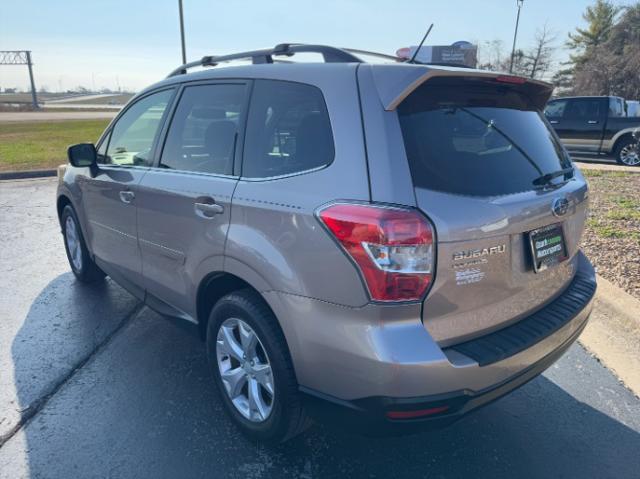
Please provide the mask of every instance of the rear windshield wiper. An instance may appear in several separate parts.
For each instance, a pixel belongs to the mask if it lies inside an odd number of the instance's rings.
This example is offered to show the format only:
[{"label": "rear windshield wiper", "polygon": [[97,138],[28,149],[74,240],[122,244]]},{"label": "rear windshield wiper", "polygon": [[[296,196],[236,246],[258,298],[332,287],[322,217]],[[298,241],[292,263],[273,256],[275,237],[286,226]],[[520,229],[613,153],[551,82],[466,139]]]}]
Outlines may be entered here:
[{"label": "rear windshield wiper", "polygon": [[545,185],[549,183],[554,179],[558,177],[566,175],[573,172],[573,167],[569,167],[542,175],[539,177],[535,178],[532,182],[534,186],[538,186]]}]

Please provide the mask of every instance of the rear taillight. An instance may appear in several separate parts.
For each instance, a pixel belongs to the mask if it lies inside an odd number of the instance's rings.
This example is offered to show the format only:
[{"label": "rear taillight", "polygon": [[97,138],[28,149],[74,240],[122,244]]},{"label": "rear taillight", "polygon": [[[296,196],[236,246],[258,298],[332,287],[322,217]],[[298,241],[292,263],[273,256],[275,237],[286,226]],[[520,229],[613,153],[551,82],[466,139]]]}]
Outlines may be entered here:
[{"label": "rear taillight", "polygon": [[369,205],[340,203],[332,205],[320,210],[319,217],[360,269],[372,299],[376,301],[409,301],[422,299],[432,282],[434,265],[434,233],[430,222],[416,210]]}]

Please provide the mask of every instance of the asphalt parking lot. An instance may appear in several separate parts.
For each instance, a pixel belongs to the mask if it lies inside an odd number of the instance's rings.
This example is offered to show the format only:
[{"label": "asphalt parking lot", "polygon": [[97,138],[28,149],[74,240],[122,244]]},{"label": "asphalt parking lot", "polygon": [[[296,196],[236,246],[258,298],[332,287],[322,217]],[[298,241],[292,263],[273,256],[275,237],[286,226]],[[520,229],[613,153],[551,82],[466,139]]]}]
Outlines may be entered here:
[{"label": "asphalt parking lot", "polygon": [[201,343],[186,330],[143,307],[110,280],[91,288],[75,282],[67,264],[54,213],[55,179],[0,182],[0,307],[0,478],[37,477],[58,478],[81,477],[295,477],[306,478],[329,477],[568,477],[627,478],[640,477],[640,401],[577,344],[550,370],[521,389],[444,430],[397,438],[367,438],[319,425],[287,445],[270,448],[249,443],[232,427],[215,398]]}]

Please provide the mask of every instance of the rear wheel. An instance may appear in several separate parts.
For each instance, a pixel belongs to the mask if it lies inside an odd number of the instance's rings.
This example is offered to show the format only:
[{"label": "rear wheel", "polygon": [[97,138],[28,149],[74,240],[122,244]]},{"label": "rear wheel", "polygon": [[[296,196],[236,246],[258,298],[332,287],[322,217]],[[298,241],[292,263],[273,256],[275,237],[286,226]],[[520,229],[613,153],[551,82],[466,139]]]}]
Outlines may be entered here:
[{"label": "rear wheel", "polygon": [[72,271],[78,280],[84,282],[93,282],[104,278],[105,274],[95,263],[88,252],[76,214],[73,208],[68,204],[64,209],[61,216],[61,223],[66,253]]},{"label": "rear wheel", "polygon": [[640,147],[638,142],[634,139],[629,137],[621,140],[615,151],[615,158],[617,163],[628,166],[640,166]]},{"label": "rear wheel", "polygon": [[246,289],[230,293],[219,300],[211,311],[207,328],[207,354],[219,395],[225,406],[226,410],[245,435],[256,441],[283,442],[305,430],[310,423],[303,409],[293,368],[284,337],[273,314],[264,301],[256,292]]}]

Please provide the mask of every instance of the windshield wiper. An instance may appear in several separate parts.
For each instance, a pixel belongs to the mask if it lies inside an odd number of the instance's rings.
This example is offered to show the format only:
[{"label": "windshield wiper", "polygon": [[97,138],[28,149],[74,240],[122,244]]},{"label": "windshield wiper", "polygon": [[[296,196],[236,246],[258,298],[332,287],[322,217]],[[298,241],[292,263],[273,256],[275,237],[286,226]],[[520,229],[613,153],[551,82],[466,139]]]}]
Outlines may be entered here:
[{"label": "windshield wiper", "polygon": [[554,179],[558,177],[566,175],[573,172],[573,167],[568,167],[566,168],[542,175],[539,177],[535,178],[532,182],[534,186],[539,186],[548,184]]}]

